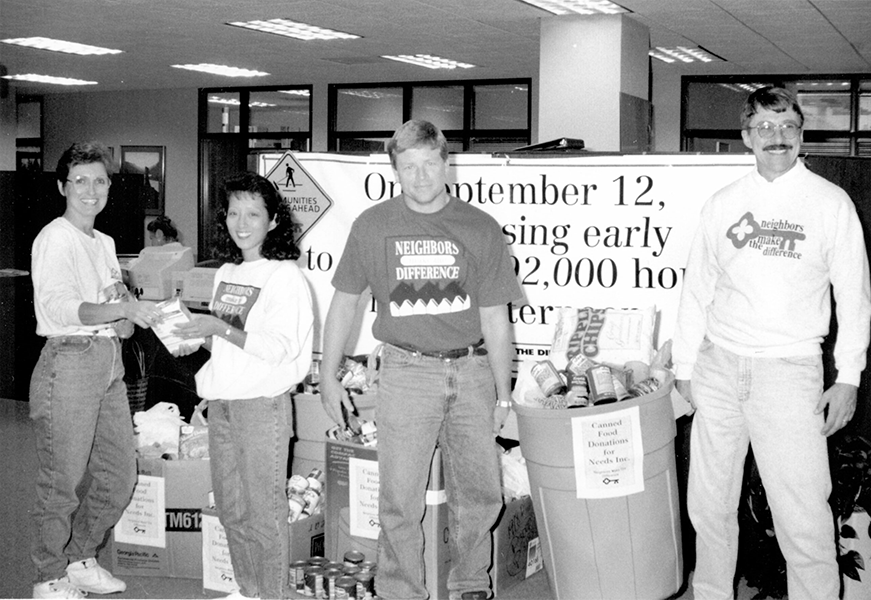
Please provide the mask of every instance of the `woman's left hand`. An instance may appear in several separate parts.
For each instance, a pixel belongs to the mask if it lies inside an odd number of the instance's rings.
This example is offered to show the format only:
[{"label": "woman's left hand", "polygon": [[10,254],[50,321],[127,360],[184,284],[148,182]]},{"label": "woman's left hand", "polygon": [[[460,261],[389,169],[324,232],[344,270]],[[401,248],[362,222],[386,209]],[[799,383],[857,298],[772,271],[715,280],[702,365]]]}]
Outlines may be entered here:
[{"label": "woman's left hand", "polygon": [[227,327],[226,323],[217,317],[210,315],[192,315],[192,319],[186,323],[178,325],[173,329],[173,333],[183,339],[189,339],[201,337],[204,338],[215,335],[219,335],[225,331]]}]

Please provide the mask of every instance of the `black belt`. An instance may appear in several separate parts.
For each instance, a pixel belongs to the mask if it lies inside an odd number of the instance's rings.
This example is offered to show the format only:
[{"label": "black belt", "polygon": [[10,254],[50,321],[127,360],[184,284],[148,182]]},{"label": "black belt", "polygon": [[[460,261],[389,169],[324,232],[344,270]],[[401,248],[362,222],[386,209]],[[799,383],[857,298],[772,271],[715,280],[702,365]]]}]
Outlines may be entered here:
[{"label": "black belt", "polygon": [[461,348],[442,351],[425,351],[396,344],[391,344],[400,349],[412,353],[427,357],[447,360],[460,358],[475,355],[487,355],[487,350],[484,346],[484,340],[482,339],[474,344]]}]

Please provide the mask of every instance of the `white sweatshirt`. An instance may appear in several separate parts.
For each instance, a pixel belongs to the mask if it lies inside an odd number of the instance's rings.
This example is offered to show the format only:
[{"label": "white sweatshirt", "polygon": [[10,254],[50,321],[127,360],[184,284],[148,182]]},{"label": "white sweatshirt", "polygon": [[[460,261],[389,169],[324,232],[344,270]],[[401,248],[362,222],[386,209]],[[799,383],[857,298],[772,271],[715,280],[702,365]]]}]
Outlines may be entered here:
[{"label": "white sweatshirt", "polygon": [[210,359],[195,376],[198,394],[201,398],[227,400],[278,396],[302,380],[308,372],[312,358],[313,310],[308,285],[300,269],[294,262],[262,259],[238,264],[223,264],[216,273],[210,307],[212,314],[247,333],[244,350],[217,335],[213,337]]},{"label": "white sweatshirt", "polygon": [[699,229],[691,247],[674,337],[673,356],[677,379],[690,379],[698,348],[706,335],[715,344],[740,355],[754,357],[782,357],[821,354],[820,343],[828,333],[830,320],[830,285],[834,292],[837,310],[838,333],[834,351],[838,382],[858,385],[865,363],[871,325],[871,292],[869,288],[869,268],[862,230],[853,202],[841,188],[812,173],[799,160],[791,170],[769,183],[755,170],[719,191],[707,201],[701,213]]},{"label": "white sweatshirt", "polygon": [[52,337],[64,335],[84,335],[109,328],[109,323],[90,326],[83,325],[79,317],[79,307],[84,302],[99,304],[108,301],[103,291],[109,286],[123,281],[112,238],[96,230],[91,238],[64,217],[58,217],[46,225],[36,237],[32,246],[32,279],[34,287],[34,307],[37,323],[36,333],[41,336]]}]

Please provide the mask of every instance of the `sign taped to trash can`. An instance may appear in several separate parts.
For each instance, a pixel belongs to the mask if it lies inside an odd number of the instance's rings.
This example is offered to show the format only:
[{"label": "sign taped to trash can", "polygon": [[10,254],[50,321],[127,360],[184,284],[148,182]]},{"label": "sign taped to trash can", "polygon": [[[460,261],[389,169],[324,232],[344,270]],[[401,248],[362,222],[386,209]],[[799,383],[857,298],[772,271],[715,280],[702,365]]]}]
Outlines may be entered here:
[{"label": "sign taped to trash can", "polygon": [[606,498],[624,496],[644,491],[643,450],[639,406],[596,415],[573,417],[572,421],[573,450],[577,493],[577,498]]}]

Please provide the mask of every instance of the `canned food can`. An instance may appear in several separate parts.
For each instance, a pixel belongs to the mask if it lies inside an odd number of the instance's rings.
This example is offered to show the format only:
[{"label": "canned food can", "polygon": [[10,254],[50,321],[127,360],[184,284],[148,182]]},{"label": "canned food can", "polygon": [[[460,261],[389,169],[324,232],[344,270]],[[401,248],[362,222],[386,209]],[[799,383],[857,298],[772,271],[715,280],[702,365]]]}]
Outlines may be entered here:
[{"label": "canned food can", "polygon": [[288,508],[289,506],[288,522],[295,522],[300,518],[306,506],[305,498],[297,494],[290,494],[288,497]]},{"label": "canned food can", "polygon": [[374,574],[370,572],[362,572],[362,571],[354,576],[357,583],[357,596],[358,600],[362,600],[373,597],[374,593]]},{"label": "canned food can", "polygon": [[631,396],[636,397],[652,393],[660,387],[660,382],[656,379],[652,377],[636,383],[628,390]]},{"label": "canned food can", "polygon": [[301,495],[309,486],[307,479],[301,475],[295,474],[288,480],[287,487],[288,494],[296,494]]},{"label": "canned food can", "polygon": [[302,496],[304,503],[304,511],[310,515],[314,513],[320,503],[321,499],[320,493],[310,488],[305,490]]},{"label": "canned food can", "polygon": [[530,370],[532,374],[545,396],[550,396],[559,393],[565,386],[563,379],[553,364],[550,360],[543,360],[535,363]]},{"label": "canned food can", "polygon": [[587,370],[587,378],[590,394],[590,399],[593,405],[605,404],[617,401],[617,397],[613,382],[613,378],[610,370],[607,366],[601,365],[597,365]]},{"label": "canned food can", "polygon": [[345,553],[343,557],[344,561],[344,565],[347,567],[359,567],[365,560],[365,556],[362,552],[355,550],[350,550]]},{"label": "canned food can", "polygon": [[323,587],[323,594],[324,598],[333,600],[336,596],[335,583],[338,578],[344,576],[344,574],[341,568],[330,568],[324,570]]},{"label": "canned food can", "polygon": [[354,577],[348,576],[342,576],[336,580],[336,600],[357,599],[357,581]]},{"label": "canned food can", "polygon": [[305,583],[304,578],[305,569],[309,566],[306,560],[299,560],[292,563],[290,567],[289,576],[291,588],[300,593],[304,592]]},{"label": "canned food can", "polygon": [[375,562],[366,560],[368,561],[364,561],[359,565],[362,572],[375,572],[377,566]]},{"label": "canned food can", "polygon": [[630,395],[622,381],[617,377],[613,377],[612,380],[615,393],[618,401],[620,401],[630,397]]},{"label": "canned food can", "polygon": [[323,583],[324,569],[320,566],[310,566],[305,569],[304,578],[304,587],[303,594],[308,597],[323,598]]},{"label": "canned food can", "polygon": [[595,366],[597,364],[581,353],[577,353],[569,359],[566,368],[572,375],[584,376],[589,368]]},{"label": "canned food can", "polygon": [[361,568],[358,566],[351,566],[345,565],[343,569],[345,575],[353,577],[358,573],[361,572]]},{"label": "canned food can", "polygon": [[322,556],[311,556],[307,561],[310,566],[317,566],[324,567],[330,560]]}]

